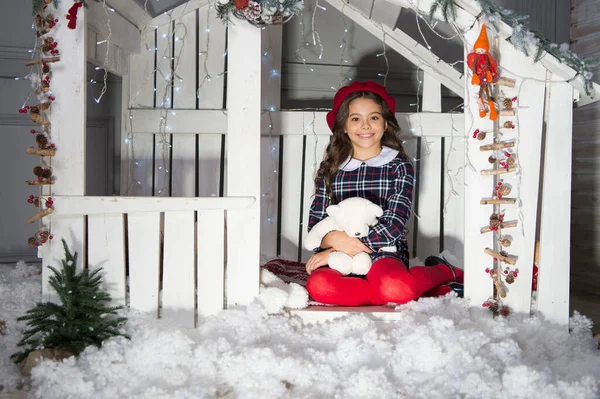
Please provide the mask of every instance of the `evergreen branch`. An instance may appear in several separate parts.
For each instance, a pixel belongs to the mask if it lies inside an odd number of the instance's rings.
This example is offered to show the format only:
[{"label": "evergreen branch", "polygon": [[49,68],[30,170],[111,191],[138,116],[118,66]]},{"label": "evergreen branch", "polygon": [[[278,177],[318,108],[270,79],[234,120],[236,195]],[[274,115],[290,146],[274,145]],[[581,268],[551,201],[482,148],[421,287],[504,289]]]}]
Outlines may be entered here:
[{"label": "evergreen branch", "polygon": [[[585,94],[591,96],[594,90],[592,81],[593,75],[592,69],[600,63],[600,58],[594,57],[582,57],[568,50],[563,50],[557,45],[551,42],[538,32],[530,31],[527,26],[529,17],[520,15],[497,4],[492,0],[476,0],[481,8],[481,13],[490,24],[499,30],[499,23],[503,21],[512,27],[512,33],[508,40],[516,49],[529,56],[531,51],[535,50],[533,58],[536,63],[547,53],[553,56],[562,63],[575,70],[576,76],[580,76],[584,83]],[[442,16],[447,23],[456,20],[456,5],[455,0],[437,0],[430,6],[429,17],[433,19],[435,13],[441,6]]]}]

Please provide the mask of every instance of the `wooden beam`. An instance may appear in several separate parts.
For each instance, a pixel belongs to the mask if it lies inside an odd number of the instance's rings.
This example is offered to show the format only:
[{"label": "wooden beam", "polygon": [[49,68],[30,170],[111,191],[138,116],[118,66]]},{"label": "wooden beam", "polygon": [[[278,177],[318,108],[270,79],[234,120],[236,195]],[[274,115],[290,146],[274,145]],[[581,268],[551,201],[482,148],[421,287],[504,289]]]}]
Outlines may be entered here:
[{"label": "wooden beam", "polygon": [[[110,39],[110,43],[115,45],[125,50],[128,54],[135,53],[139,53],[141,49],[141,39],[139,29],[134,25],[116,12],[110,10],[114,9],[106,4],[106,11],[103,6],[103,3],[94,1],[86,2],[88,6],[86,10],[87,16],[87,24],[97,32],[97,41],[102,41],[108,39],[109,33],[111,34]],[[110,21],[110,33],[108,26],[108,21]],[[125,4],[126,1],[119,1]]]},{"label": "wooden beam", "polygon": [[[543,66],[553,74],[563,80],[567,80],[574,79],[568,83],[580,93],[581,97],[576,103],[580,107],[600,100],[600,85],[593,83],[594,92],[591,97],[585,94],[585,89],[583,80],[578,76],[575,80],[576,73],[572,68],[562,63],[556,58],[548,53],[544,52],[540,61]],[[480,15],[481,9],[478,3],[470,0],[455,0],[457,15],[455,22],[458,27],[462,29],[470,28],[473,24],[476,16]],[[387,2],[409,8],[417,8],[421,13],[428,14],[430,7],[434,0],[424,0],[414,3],[408,0],[386,0]],[[497,33],[501,39],[505,40],[512,35],[512,28],[503,22],[497,22],[499,29]],[[439,11],[435,15],[435,19],[444,20]]]},{"label": "wooden beam", "polygon": [[387,26],[366,17],[354,7],[341,0],[325,0],[339,11],[360,25],[369,32],[379,39],[385,38],[385,43],[391,47],[401,55],[414,64],[422,69],[445,86],[462,98],[464,97],[464,80],[461,73],[449,65],[444,62],[439,62],[439,57],[435,56],[430,50],[421,45],[401,30],[396,29],[392,29]]},{"label": "wooden beam", "polygon": [[[464,129],[464,119],[462,114],[454,114],[434,112],[424,112],[420,113],[395,113],[401,128],[403,137],[411,136],[418,137],[422,136],[463,138],[465,134]],[[312,126],[309,133],[308,126],[314,122],[314,129],[317,134],[331,134],[326,122],[326,111],[281,111],[273,113],[272,120],[266,112],[261,115],[261,131],[262,135],[294,135],[312,135]],[[227,113],[223,110],[200,110],[172,109],[168,115],[168,134],[225,134],[228,128]],[[140,134],[144,133],[155,134],[159,125],[162,110],[158,109],[131,109],[131,125],[127,123],[127,128],[131,127],[132,133]],[[272,132],[269,124],[273,125]]]},{"label": "wooden beam", "polygon": [[161,197],[103,197],[73,196],[53,195],[54,207],[53,216],[90,215],[150,212],[183,211],[221,210],[246,209],[256,202],[255,197],[223,197],[201,198]]},{"label": "wooden beam", "polygon": [[146,20],[150,20],[149,14],[145,11],[143,7],[136,2],[132,0],[107,0],[107,4],[112,8],[122,17],[133,25],[138,28],[142,26]]},{"label": "wooden beam", "polygon": [[[168,122],[167,133],[174,133],[194,134],[198,133],[207,134],[223,134],[227,132],[227,114],[225,110],[183,110],[173,109],[168,112],[167,119]],[[163,111],[160,109],[131,109],[131,124],[127,125],[131,127],[132,133],[156,133],[160,122],[161,115]]]},{"label": "wooden beam", "polygon": [[186,14],[191,12],[199,8],[209,5],[210,1],[208,0],[191,0],[177,7],[170,11],[164,13],[148,21],[141,26],[142,29],[147,28],[157,28],[161,26],[165,25],[172,21],[176,20],[180,18]]}]

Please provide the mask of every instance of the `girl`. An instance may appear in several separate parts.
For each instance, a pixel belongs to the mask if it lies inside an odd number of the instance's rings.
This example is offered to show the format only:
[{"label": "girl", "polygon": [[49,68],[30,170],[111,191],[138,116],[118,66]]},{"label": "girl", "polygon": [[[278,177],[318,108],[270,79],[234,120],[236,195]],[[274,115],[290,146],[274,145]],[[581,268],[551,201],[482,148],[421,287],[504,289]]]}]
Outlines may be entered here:
[{"label": "girl", "polygon": [[[404,229],[411,211],[414,170],[397,136],[399,126],[395,116],[395,100],[389,95],[384,87],[372,81],[356,82],[340,88],[334,97],[333,109],[327,114],[327,122],[333,134],[315,179],[316,191],[310,211],[308,230],[326,216],[326,207],[350,197],[361,197],[369,200],[383,208],[384,212],[367,236],[362,238],[350,237],[343,231],[332,231],[323,238],[319,250],[307,262],[306,269],[310,276],[307,281],[307,289],[310,295],[319,302],[344,306],[381,305],[390,302],[401,304],[415,299],[432,290],[437,294],[447,293],[452,289],[441,285],[452,282],[462,282],[463,272],[437,257],[429,257],[426,261],[426,266],[407,267],[409,255]],[[333,251],[341,251],[351,256],[364,252],[370,253],[373,263],[366,277],[344,276],[337,271],[326,267],[328,254]],[[397,253],[377,252],[380,247],[397,246]]]}]

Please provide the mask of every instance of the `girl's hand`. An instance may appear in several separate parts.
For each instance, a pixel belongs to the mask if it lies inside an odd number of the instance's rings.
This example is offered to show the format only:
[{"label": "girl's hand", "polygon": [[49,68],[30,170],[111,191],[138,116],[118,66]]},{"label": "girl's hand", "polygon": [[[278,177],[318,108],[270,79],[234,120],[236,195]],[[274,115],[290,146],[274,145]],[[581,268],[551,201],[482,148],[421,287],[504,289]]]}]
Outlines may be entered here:
[{"label": "girl's hand", "polygon": [[315,270],[320,267],[328,265],[328,255],[335,250],[331,248],[326,250],[313,254],[309,259],[306,264],[306,270],[309,275]]},{"label": "girl's hand", "polygon": [[362,252],[371,253],[373,251],[357,238],[348,236],[344,231],[333,231],[326,234],[321,243],[321,248],[332,248],[338,251],[343,252],[352,257]]}]

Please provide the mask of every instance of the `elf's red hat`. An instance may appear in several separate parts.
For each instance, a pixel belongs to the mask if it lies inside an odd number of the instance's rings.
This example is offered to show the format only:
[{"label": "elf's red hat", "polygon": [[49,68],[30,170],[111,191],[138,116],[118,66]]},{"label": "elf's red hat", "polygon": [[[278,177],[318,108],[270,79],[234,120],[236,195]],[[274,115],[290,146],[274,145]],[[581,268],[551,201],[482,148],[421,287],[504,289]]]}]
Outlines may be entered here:
[{"label": "elf's red hat", "polygon": [[333,109],[327,113],[326,119],[331,131],[333,127],[337,114],[342,103],[349,95],[355,92],[365,91],[374,93],[378,95],[386,102],[392,113],[395,113],[395,108],[396,104],[395,99],[389,95],[385,87],[372,81],[358,82],[360,81],[355,81],[351,84],[340,88],[336,93],[334,97]]}]

